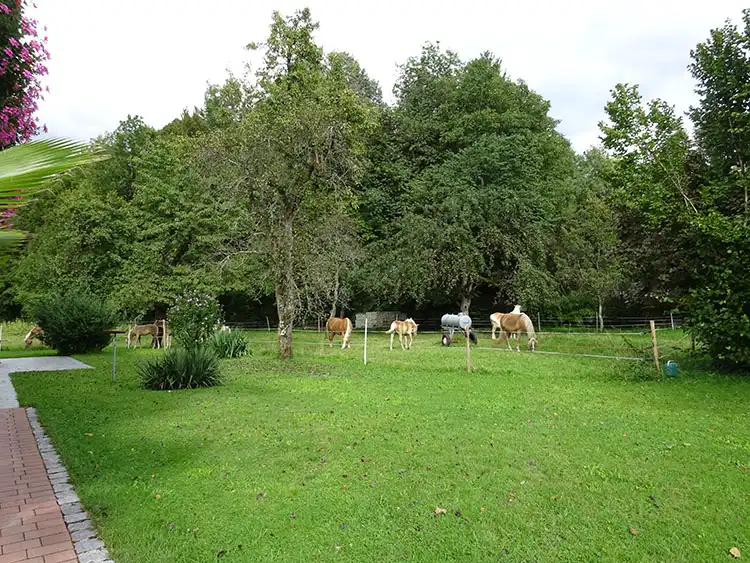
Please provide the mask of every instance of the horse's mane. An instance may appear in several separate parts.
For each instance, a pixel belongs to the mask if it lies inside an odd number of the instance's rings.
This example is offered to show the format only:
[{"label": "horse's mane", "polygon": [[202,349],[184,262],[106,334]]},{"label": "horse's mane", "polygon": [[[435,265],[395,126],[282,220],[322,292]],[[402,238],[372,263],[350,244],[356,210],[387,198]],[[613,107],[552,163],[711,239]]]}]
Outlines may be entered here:
[{"label": "horse's mane", "polygon": [[534,338],[535,340],[536,336],[535,331],[531,319],[525,313],[521,313],[520,319],[524,326],[526,332],[529,339]]}]

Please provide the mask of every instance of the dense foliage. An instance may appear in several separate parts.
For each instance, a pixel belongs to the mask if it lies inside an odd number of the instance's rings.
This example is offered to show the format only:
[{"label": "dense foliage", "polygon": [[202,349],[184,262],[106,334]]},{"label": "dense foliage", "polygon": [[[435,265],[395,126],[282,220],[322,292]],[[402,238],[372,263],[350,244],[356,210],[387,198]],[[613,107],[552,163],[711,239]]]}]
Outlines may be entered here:
[{"label": "dense foliage", "polygon": [[158,356],[144,361],[138,367],[139,376],[144,387],[153,390],[164,390],[189,389],[219,385],[222,381],[222,375],[220,363],[213,349],[205,346],[194,348],[170,348],[165,353]]},{"label": "dense foliage", "polygon": [[219,358],[238,358],[251,354],[248,340],[241,332],[219,331],[214,334],[210,342],[211,345]]},{"label": "dense foliage", "polygon": [[[0,271],[1,310],[19,311],[51,293],[80,285],[110,296],[129,319],[177,314],[169,309],[188,288],[217,297],[230,320],[275,317],[281,357],[291,357],[293,326],[300,321],[377,307],[428,315],[459,309],[482,315],[521,304],[524,311],[577,318],[583,315],[685,313],[695,338],[717,361],[733,368],[750,365],[749,287],[744,274],[748,261],[750,109],[750,12],[744,12],[742,30],[728,22],[693,50],[691,68],[701,101],[690,113],[696,138],[667,100],[643,101],[636,85],[615,84],[601,127],[602,145],[576,155],[549,113],[549,103],[522,80],[511,78],[491,52],[467,61],[431,43],[401,65],[393,106],[384,104],[380,88],[348,53],[325,52],[313,40],[318,26],[307,9],[286,17],[275,12],[267,40],[248,46],[263,51],[263,63],[254,75],[209,86],[202,107],[187,111],[159,131],[130,115],[116,130],[95,140],[112,157],[57,180],[51,190],[17,216],[17,226],[35,235],[11,268]],[[184,336],[188,342],[204,341],[211,334]]]},{"label": "dense foliage", "polygon": [[101,350],[109,344],[111,337],[103,331],[116,328],[119,320],[116,310],[103,299],[85,290],[71,290],[64,293],[50,295],[44,298],[36,305],[35,322],[43,331],[42,341],[63,355],[78,354]]},{"label": "dense foliage", "polygon": [[194,290],[190,290],[177,300],[169,310],[168,320],[173,337],[177,344],[188,349],[194,349],[202,346],[211,338],[220,319],[221,315],[220,307],[216,299],[211,296],[200,293]]}]

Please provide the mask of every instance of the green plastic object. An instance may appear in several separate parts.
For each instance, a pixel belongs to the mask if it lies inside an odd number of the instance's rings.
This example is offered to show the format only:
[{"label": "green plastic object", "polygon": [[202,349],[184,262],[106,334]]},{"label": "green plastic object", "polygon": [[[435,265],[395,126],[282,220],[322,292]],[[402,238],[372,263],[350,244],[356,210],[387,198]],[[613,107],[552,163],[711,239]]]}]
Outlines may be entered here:
[{"label": "green plastic object", "polygon": [[669,360],[666,364],[666,372],[667,376],[672,377],[677,377],[679,374],[679,367],[678,363],[673,360]]}]

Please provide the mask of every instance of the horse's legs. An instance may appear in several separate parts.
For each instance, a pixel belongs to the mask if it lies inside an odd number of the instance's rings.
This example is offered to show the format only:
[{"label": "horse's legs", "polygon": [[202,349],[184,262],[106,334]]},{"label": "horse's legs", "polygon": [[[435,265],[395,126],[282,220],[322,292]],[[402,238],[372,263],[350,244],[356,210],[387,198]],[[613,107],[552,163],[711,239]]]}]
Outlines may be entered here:
[{"label": "horse's legs", "polygon": [[329,332],[327,333],[327,337],[329,341],[329,347],[332,347],[332,342],[335,335],[335,333]]},{"label": "horse's legs", "polygon": [[402,350],[405,350],[404,341],[404,336],[400,331],[399,334],[399,339]]},{"label": "horse's legs", "polygon": [[494,340],[496,339],[496,328],[497,328],[494,322],[492,322],[492,334],[491,339]]},{"label": "horse's legs", "polygon": [[395,331],[391,333],[390,338],[390,348],[389,346],[390,351],[392,351],[392,347],[393,341],[395,335]]},{"label": "horse's legs", "polygon": [[517,340],[516,338],[517,350],[515,351],[520,352],[520,333],[517,333]]}]

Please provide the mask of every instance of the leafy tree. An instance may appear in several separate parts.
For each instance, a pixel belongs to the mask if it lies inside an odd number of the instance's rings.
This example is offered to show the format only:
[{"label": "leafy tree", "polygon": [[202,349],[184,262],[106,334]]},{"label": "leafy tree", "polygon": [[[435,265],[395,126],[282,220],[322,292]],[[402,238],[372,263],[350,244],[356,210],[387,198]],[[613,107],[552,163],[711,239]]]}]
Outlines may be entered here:
[{"label": "leafy tree", "polygon": [[340,213],[345,215],[352,198],[352,188],[360,172],[364,149],[363,134],[370,121],[370,108],[348,85],[342,58],[333,57],[330,65],[325,65],[322,51],[311,38],[318,24],[312,21],[309,10],[305,9],[285,18],[275,11],[269,37],[263,46],[265,50],[264,66],[259,70],[253,92],[257,102],[237,129],[224,137],[222,150],[224,159],[217,164],[235,173],[231,184],[237,207],[242,207],[253,221],[234,241],[244,255],[254,253],[262,259],[272,273],[279,320],[279,357],[288,358],[292,356],[292,334],[294,321],[304,309],[305,268],[311,257],[306,252],[315,233],[335,223]]},{"label": "leafy tree", "polygon": [[691,154],[691,146],[681,118],[676,113],[673,107],[658,99],[644,104],[636,86],[619,84],[612,91],[612,99],[605,107],[609,120],[600,124],[604,150],[614,159],[605,176],[611,187],[610,201],[616,213],[619,235],[622,242],[621,253],[625,269],[629,272],[625,294],[627,300],[654,308],[678,304],[691,282],[691,268],[695,238],[689,226],[698,213],[702,198],[689,181],[685,165]]},{"label": "leafy tree", "polygon": [[132,197],[127,208],[132,226],[130,251],[122,264],[117,276],[116,301],[131,315],[145,314],[157,305],[162,311],[189,287],[200,288],[213,293],[220,292],[223,286],[219,274],[215,249],[223,239],[222,231],[229,229],[231,210],[216,193],[210,190],[200,168],[198,153],[202,142],[191,137],[160,133],[144,147],[134,162],[136,173]]},{"label": "leafy tree", "polygon": [[609,174],[613,162],[599,149],[590,149],[578,161],[576,177],[573,183],[573,194],[561,212],[561,218],[555,230],[553,251],[556,277],[559,281],[562,295],[557,307],[560,314],[572,313],[578,316],[590,314],[592,309],[597,311],[600,327],[603,328],[603,305],[618,294],[625,275],[620,254],[620,242],[615,213],[608,200],[610,188],[605,179]]},{"label": "leafy tree", "polygon": [[419,58],[411,58],[402,69],[402,75],[396,87],[399,103],[394,113],[396,141],[409,167],[405,211],[396,219],[387,239],[376,243],[376,253],[381,257],[374,266],[385,275],[373,276],[374,291],[389,296],[394,302],[408,297],[422,303],[436,294],[456,298],[462,311],[467,311],[479,287],[489,285],[510,299],[521,297],[527,307],[541,304],[557,296],[556,284],[547,270],[548,235],[554,220],[556,200],[565,197],[566,183],[573,171],[573,154],[567,142],[554,130],[556,123],[547,115],[549,104],[521,82],[511,82],[501,70],[500,62],[487,53],[463,66],[453,54],[427,44]]},{"label": "leafy tree", "polygon": [[712,30],[708,39],[691,51],[692,63],[689,68],[697,82],[698,106],[691,109],[697,143],[705,160],[704,166],[695,166],[700,173],[701,212],[693,222],[696,233],[695,281],[687,298],[690,330],[708,351],[715,362],[721,366],[746,371],[750,365],[750,284],[746,274],[750,265],[750,243],[748,191],[748,161],[750,154],[750,8],[743,11],[741,29],[727,21],[723,28]]},{"label": "leafy tree", "polygon": [[127,119],[122,121],[114,132],[101,136],[94,141],[95,145],[106,149],[112,155],[107,161],[93,166],[88,175],[91,183],[98,189],[104,192],[115,193],[127,201],[133,197],[136,174],[136,160],[148,144],[154,139],[156,132],[152,127],[146,125],[141,117],[128,115]]}]

